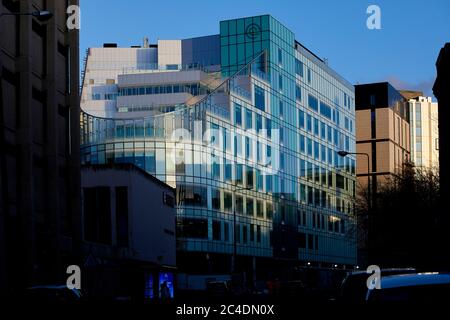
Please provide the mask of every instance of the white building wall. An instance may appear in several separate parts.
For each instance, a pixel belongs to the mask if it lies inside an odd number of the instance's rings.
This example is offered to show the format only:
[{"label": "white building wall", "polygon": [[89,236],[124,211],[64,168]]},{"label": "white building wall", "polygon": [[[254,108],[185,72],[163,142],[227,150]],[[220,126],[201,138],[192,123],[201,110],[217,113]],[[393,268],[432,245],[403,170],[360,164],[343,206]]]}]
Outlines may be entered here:
[{"label": "white building wall", "polygon": [[[128,215],[129,247],[121,252],[122,258],[126,258],[156,263],[161,265],[176,266],[175,213],[175,209],[163,203],[163,194],[167,193],[174,196],[173,189],[156,180],[140,170],[129,165],[127,169],[102,167],[96,168],[89,167],[83,168],[81,178],[82,188],[88,188],[102,186],[110,186],[111,194],[111,207],[112,247],[116,247],[116,231],[115,187],[128,187]],[[103,245],[96,248],[95,256],[111,257],[119,252]]]},{"label": "white building wall", "polygon": [[419,98],[409,100],[410,112],[411,151],[411,160],[416,166],[430,169],[439,167],[439,161],[438,140],[439,136],[438,121],[438,104],[432,101],[432,97],[417,97]]},{"label": "white building wall", "polygon": [[158,63],[160,67],[168,65],[182,65],[182,40],[158,40]]}]

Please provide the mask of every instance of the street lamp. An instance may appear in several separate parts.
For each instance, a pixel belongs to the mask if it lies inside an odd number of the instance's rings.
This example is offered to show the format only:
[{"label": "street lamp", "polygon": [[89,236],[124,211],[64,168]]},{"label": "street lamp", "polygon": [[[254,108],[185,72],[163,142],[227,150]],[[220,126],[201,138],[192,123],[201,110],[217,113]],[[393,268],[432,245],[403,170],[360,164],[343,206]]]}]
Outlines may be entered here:
[{"label": "street lamp", "polygon": [[38,20],[42,22],[44,22],[50,20],[53,16],[53,14],[49,11],[33,11],[35,12],[23,13],[18,13],[14,12],[8,13],[4,13],[0,14],[0,18],[2,18],[4,16],[32,16],[36,18]]},{"label": "street lamp", "polygon": [[371,243],[370,245],[371,239],[371,231],[370,231],[372,223],[370,222],[372,218],[371,213],[372,203],[371,184],[370,173],[371,175],[370,164],[370,157],[368,153],[351,152],[343,151],[337,151],[338,155],[342,157],[345,157],[349,155],[363,155],[367,157],[367,163],[368,191],[368,198],[367,196],[368,204],[368,209],[369,229],[367,230],[368,234],[368,245],[370,251]]},{"label": "street lamp", "polygon": [[235,273],[236,269],[237,246],[236,237],[236,193],[237,191],[246,190],[252,190],[252,188],[248,187],[243,187],[239,188],[234,188],[233,191],[234,195],[233,210],[233,246],[232,265],[232,273]]}]

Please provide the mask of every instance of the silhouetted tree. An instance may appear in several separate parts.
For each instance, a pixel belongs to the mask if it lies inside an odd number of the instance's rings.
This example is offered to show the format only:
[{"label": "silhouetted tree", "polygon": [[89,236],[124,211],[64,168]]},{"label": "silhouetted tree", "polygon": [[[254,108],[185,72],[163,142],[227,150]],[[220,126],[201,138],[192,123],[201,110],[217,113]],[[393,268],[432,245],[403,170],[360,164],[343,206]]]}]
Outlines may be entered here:
[{"label": "silhouetted tree", "polygon": [[443,231],[439,227],[439,178],[437,170],[428,170],[416,168],[411,165],[406,165],[400,174],[395,175],[380,183],[376,187],[376,192],[372,194],[372,206],[369,205],[367,188],[360,188],[355,200],[355,219],[358,223],[356,230],[360,248],[366,249],[368,255],[367,264],[376,264],[382,267],[405,267],[409,266],[426,269],[436,269],[441,267],[442,255],[447,255],[447,250],[443,251],[440,235]]}]

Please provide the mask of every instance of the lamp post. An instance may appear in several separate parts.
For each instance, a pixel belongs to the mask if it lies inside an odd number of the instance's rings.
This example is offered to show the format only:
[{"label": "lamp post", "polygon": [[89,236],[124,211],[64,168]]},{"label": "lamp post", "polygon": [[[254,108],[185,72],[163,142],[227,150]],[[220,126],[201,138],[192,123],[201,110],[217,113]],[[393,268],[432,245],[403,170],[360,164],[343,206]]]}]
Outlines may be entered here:
[{"label": "lamp post", "polygon": [[232,264],[231,269],[232,273],[235,273],[236,269],[237,246],[236,237],[236,192],[242,190],[252,190],[252,188],[248,187],[242,187],[238,188],[234,188],[233,191],[234,195],[233,210],[233,247]]},{"label": "lamp post", "polygon": [[4,13],[0,14],[0,18],[2,18],[4,16],[32,16],[36,18],[38,20],[42,22],[44,22],[50,20],[53,16],[53,14],[49,11],[33,11],[35,12],[22,13],[14,12],[8,13]]},{"label": "lamp post", "polygon": [[372,203],[371,181],[370,176],[371,172],[370,167],[370,157],[368,153],[352,152],[342,151],[338,151],[338,155],[342,157],[345,157],[349,155],[363,155],[367,157],[367,166],[368,188],[368,198],[367,196],[368,203],[368,212],[369,226],[367,231],[366,229],[368,241],[367,244],[369,251],[371,246],[370,244],[371,240],[371,233],[370,231],[372,227],[371,217]]}]

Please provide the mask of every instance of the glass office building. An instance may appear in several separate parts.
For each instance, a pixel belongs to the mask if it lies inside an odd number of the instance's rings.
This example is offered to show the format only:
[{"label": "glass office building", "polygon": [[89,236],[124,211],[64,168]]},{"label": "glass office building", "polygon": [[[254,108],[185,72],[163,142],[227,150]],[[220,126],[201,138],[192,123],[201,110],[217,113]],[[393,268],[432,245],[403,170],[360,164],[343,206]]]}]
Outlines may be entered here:
[{"label": "glass office building", "polygon": [[[234,266],[236,271],[249,270],[263,278],[279,263],[288,266],[351,266],[356,264],[356,229],[352,220],[353,200],[355,193],[355,159],[351,156],[342,158],[337,155],[338,150],[355,151],[355,127],[354,88],[323,61],[295,40],[294,34],[270,15],[220,21],[220,34],[194,39],[164,41],[138,48],[109,48],[91,49],[87,58],[82,97],[81,132],[81,152],[83,164],[131,162],[176,188],[178,256],[177,263],[180,269],[190,273],[228,273]],[[124,60],[122,54],[131,58]]]}]

